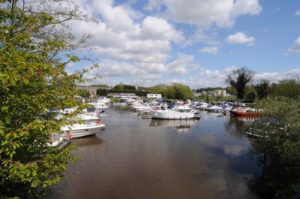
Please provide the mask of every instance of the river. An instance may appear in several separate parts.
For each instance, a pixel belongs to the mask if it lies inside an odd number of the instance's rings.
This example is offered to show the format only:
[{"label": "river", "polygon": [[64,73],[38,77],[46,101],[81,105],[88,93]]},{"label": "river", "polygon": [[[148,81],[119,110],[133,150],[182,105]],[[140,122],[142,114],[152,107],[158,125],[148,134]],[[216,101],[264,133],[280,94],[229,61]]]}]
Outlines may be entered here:
[{"label": "river", "polygon": [[258,170],[256,161],[249,154],[250,144],[247,138],[243,133],[241,129],[245,123],[237,119],[212,113],[201,113],[201,120],[173,121],[142,119],[132,112],[110,108],[107,117],[102,119],[107,125],[106,129],[94,136],[75,140],[71,142],[79,147],[75,153],[80,159],[74,164],[69,164],[66,174],[66,180],[52,189],[49,198],[77,199],[81,198],[122,199],[161,199],[172,198],[176,199],[211,198],[244,198],[258,198],[248,190],[247,181]]}]

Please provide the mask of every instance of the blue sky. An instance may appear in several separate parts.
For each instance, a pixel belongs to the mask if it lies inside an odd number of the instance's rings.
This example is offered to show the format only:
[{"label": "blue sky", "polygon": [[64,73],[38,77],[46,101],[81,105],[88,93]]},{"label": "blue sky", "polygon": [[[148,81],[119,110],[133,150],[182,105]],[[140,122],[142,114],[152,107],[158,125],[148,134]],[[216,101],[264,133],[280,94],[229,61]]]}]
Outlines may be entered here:
[{"label": "blue sky", "polygon": [[[91,57],[100,67],[89,72],[88,77],[99,76],[103,77],[92,82],[113,85],[120,83],[134,84],[144,86],[149,86],[161,83],[169,84],[174,82],[178,82],[186,84],[193,88],[213,86],[226,86],[225,79],[227,74],[233,70],[242,67],[246,67],[256,72],[255,81],[266,79],[273,81],[291,77],[294,73],[300,74],[300,0],[294,0],[285,1],[281,0],[149,0],[138,1],[134,0],[126,1],[122,0],[79,0],[80,11],[93,20],[83,21],[73,21],[67,22],[74,35],[79,37],[85,34],[91,35],[86,47],[76,53]],[[69,66],[68,70],[73,71],[87,66],[88,62],[80,62]]]}]

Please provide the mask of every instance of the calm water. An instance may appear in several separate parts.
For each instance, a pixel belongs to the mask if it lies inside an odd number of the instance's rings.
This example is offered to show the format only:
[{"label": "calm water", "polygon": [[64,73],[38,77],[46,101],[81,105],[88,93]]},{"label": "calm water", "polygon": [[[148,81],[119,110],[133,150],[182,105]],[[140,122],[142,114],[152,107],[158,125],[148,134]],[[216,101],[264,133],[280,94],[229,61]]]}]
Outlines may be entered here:
[{"label": "calm water", "polygon": [[255,160],[251,159],[248,151],[250,146],[249,142],[239,129],[244,125],[241,121],[231,119],[227,116],[219,117],[215,114],[203,113],[201,120],[185,121],[170,121],[142,119],[131,112],[108,109],[109,116],[103,119],[107,126],[105,130],[95,136],[72,141],[79,147],[76,153],[82,158],[75,164],[71,164],[66,174],[66,180],[52,190],[50,198],[58,198],[75,199],[79,198],[140,199],[180,198],[184,199],[203,198],[257,198],[248,189],[246,181],[257,169]]}]

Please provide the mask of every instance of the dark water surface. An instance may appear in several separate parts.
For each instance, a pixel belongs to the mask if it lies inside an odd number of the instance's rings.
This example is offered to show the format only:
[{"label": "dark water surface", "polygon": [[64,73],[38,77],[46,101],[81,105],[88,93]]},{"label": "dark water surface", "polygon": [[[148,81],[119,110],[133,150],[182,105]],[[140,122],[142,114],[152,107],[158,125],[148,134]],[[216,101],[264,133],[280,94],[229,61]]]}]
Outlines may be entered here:
[{"label": "dark water surface", "polygon": [[177,199],[210,198],[257,198],[248,190],[246,178],[250,178],[257,168],[255,160],[251,159],[249,152],[250,145],[247,139],[240,130],[244,123],[226,116],[220,117],[215,114],[203,113],[201,120],[185,121],[144,120],[131,112],[108,109],[109,116],[103,119],[107,126],[105,130],[95,136],[79,139],[72,142],[79,146],[76,154],[82,158],[75,164],[70,164],[66,176],[66,180],[52,190],[49,198],[56,198],[77,199],[81,198],[126,199],[158,199],[173,198]]}]

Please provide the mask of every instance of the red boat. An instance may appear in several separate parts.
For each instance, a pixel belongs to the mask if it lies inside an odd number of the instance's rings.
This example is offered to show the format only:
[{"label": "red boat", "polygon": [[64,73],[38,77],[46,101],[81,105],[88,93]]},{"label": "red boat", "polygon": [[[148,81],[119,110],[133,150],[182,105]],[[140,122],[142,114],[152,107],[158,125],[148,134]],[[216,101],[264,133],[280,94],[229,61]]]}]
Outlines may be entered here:
[{"label": "red boat", "polygon": [[235,115],[236,116],[262,116],[263,112],[261,109],[257,109],[246,107],[237,107],[239,108],[235,108],[231,110],[231,114]]}]

